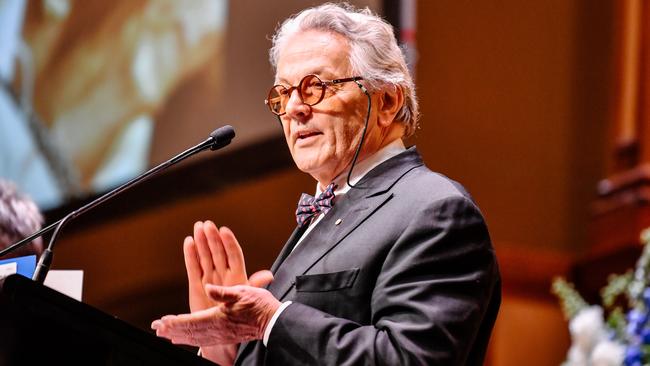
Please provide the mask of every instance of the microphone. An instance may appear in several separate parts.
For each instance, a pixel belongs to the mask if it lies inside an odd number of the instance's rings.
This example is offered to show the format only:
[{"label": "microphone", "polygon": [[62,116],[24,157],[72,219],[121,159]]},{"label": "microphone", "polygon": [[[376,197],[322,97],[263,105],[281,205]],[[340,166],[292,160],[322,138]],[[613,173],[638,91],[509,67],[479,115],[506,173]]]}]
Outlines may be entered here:
[{"label": "microphone", "polygon": [[0,251],[0,257],[20,247],[29,243],[34,239],[54,229],[55,230],[51,238],[48,246],[41,256],[32,279],[37,282],[43,283],[52,261],[53,252],[52,252],[54,244],[59,232],[66,223],[95,207],[136,185],[150,178],[165,169],[191,156],[208,149],[215,151],[227,146],[235,136],[235,132],[232,126],[226,125],[213,131],[206,140],[186,150],[142,174],[134,178],[101,196],[78,209],[71,212],[60,220],[23,239]]}]

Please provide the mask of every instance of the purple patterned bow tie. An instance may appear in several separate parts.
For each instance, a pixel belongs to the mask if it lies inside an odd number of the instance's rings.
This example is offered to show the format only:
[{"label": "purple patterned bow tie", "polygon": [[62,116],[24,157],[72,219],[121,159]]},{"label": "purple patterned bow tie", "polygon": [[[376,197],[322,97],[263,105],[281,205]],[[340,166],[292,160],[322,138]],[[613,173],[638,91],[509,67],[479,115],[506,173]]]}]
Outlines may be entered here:
[{"label": "purple patterned bow tie", "polygon": [[300,198],[296,212],[296,219],[299,227],[309,224],[313,218],[318,216],[321,212],[325,214],[333,207],[333,200],[335,196],[334,191],[338,185],[331,183],[317,198],[310,195],[303,193]]}]

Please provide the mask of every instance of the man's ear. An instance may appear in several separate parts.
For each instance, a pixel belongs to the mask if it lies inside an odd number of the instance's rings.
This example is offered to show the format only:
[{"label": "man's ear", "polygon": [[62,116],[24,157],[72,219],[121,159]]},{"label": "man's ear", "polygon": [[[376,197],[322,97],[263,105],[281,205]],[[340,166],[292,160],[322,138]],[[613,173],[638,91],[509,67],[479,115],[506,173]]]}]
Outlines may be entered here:
[{"label": "man's ear", "polygon": [[404,95],[401,87],[395,85],[391,86],[387,86],[376,94],[378,95],[377,110],[378,124],[382,127],[388,127],[394,120],[404,103]]}]

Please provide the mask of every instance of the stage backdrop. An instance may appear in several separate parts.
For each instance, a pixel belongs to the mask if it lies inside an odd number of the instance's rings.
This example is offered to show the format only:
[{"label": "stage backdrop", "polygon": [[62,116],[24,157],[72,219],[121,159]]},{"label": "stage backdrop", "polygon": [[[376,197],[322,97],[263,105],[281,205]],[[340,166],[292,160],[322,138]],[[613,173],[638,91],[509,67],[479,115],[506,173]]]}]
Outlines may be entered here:
[{"label": "stage backdrop", "polygon": [[[191,0],[187,1],[163,0],[70,1],[60,0],[4,0],[0,7],[0,177],[14,181],[46,210],[54,208],[72,199],[82,199],[105,191],[205,138],[216,127],[226,124],[235,126],[237,137],[230,149],[238,149],[276,137],[281,133],[276,120],[266,109],[263,99],[274,78],[268,60],[269,39],[279,21],[302,8],[319,2],[294,0],[266,1]],[[351,2],[380,11],[380,0]]]}]

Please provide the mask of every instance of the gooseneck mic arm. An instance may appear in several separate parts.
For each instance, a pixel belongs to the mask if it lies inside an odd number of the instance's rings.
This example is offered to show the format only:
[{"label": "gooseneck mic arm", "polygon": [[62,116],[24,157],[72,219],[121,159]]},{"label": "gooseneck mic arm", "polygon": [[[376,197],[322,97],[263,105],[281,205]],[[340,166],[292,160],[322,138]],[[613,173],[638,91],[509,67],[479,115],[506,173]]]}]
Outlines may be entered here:
[{"label": "gooseneck mic arm", "polygon": [[60,231],[66,223],[84,213],[117,195],[142,182],[157,174],[163,170],[193,155],[208,149],[215,151],[228,145],[235,136],[234,130],[231,126],[227,125],[213,131],[206,140],[188,149],[133,179],[110,191],[78,209],[73,211],[60,220],[35,233],[0,252],[0,256],[12,251],[30,242],[35,238],[55,229],[48,246],[41,256],[32,279],[37,282],[43,283],[52,261],[52,252],[55,241]]}]

